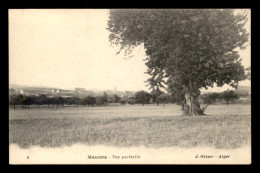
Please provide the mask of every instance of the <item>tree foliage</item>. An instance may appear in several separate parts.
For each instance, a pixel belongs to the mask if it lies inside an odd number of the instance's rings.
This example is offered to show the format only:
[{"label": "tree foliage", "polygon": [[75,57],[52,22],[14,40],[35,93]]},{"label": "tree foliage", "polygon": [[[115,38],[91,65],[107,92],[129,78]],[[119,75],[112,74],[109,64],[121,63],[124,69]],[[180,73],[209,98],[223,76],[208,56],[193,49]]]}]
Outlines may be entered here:
[{"label": "tree foliage", "polygon": [[251,66],[247,68],[246,69],[246,76],[248,80],[251,80]]},{"label": "tree foliage", "polygon": [[150,94],[148,92],[141,90],[143,91],[140,91],[136,92],[135,97],[135,99],[136,103],[140,103],[144,105],[145,104],[149,103],[149,99],[151,98]]},{"label": "tree foliage", "polygon": [[112,102],[114,103],[118,103],[119,102],[121,98],[116,94],[114,94],[112,98]]},{"label": "tree foliage", "polygon": [[194,109],[200,112],[199,104],[197,100],[201,88],[206,88],[211,87],[216,83],[218,87],[227,84],[236,87],[239,81],[246,79],[245,68],[241,65],[241,60],[236,48],[244,49],[248,40],[249,35],[244,27],[247,21],[246,12],[235,14],[233,9],[205,9],[201,10],[193,9],[172,9],[154,10],[150,9],[146,10],[140,9],[128,10],[118,10],[112,9],[110,13],[108,24],[108,29],[111,33],[109,37],[112,44],[120,45],[120,51],[124,50],[126,54],[130,54],[134,47],[143,44],[147,55],[146,64],[148,68],[147,73],[151,76],[148,81],[151,88],[168,86],[170,90],[177,91],[179,100],[183,98],[184,94],[190,94],[185,98],[192,100],[192,105],[195,105]]},{"label": "tree foliage", "polygon": [[219,99],[220,95],[219,93],[212,92],[214,93],[210,93],[202,95],[203,103],[206,104],[215,104],[218,97]]},{"label": "tree foliage", "polygon": [[[16,105],[27,105],[28,107],[31,105],[37,105],[38,108],[41,105],[51,105],[58,107],[61,105],[64,107],[65,103],[67,105],[81,105],[85,106],[86,105],[91,106],[96,105],[98,106],[105,105],[107,101],[107,95],[105,94],[102,96],[92,97],[94,96],[88,96],[84,98],[76,97],[60,97],[62,96],[56,97],[49,97],[45,95],[35,96],[27,96],[21,94],[17,95],[11,95],[9,98],[9,104],[11,105],[15,108]],[[119,100],[116,101],[119,102]]]},{"label": "tree foliage", "polygon": [[157,97],[156,101],[160,103],[164,103],[162,104],[166,103],[169,103],[171,99],[169,95],[164,93],[162,94],[161,95]]},{"label": "tree foliage", "polygon": [[157,89],[152,90],[150,96],[151,94],[151,97],[153,100],[154,101],[158,104],[156,105],[159,105],[159,101],[157,101],[157,99],[160,95],[164,93],[164,92],[159,89],[159,88],[155,88]]},{"label": "tree foliage", "polygon": [[226,101],[227,105],[228,105],[230,101],[234,101],[239,99],[240,98],[239,95],[232,90],[228,90],[224,91],[221,95],[221,99],[222,98]]},{"label": "tree foliage", "polygon": [[122,99],[118,102],[123,105],[127,103],[126,102],[124,99]]}]

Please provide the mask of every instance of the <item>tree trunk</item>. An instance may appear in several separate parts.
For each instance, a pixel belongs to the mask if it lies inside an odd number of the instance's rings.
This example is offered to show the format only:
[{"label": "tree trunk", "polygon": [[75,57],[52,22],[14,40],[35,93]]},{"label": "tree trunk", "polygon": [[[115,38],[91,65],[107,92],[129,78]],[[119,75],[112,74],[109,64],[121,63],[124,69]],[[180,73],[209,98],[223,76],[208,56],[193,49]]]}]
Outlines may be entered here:
[{"label": "tree trunk", "polygon": [[187,105],[186,111],[186,115],[190,116],[199,115],[205,115],[203,111],[200,107],[200,105],[198,101],[198,96],[194,95],[189,92],[190,93],[186,93],[185,96],[186,105]]},{"label": "tree trunk", "polygon": [[230,101],[227,101],[227,107],[229,102]]}]

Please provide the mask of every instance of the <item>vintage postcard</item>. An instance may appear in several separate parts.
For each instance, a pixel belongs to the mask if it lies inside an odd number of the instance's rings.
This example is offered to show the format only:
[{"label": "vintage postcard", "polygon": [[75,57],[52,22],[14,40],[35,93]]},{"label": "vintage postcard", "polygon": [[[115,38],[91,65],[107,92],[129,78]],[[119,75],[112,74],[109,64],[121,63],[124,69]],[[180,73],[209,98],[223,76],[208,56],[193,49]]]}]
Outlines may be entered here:
[{"label": "vintage postcard", "polygon": [[8,9],[9,23],[9,163],[13,165],[24,164],[190,164],[251,164],[251,9],[246,9]]}]

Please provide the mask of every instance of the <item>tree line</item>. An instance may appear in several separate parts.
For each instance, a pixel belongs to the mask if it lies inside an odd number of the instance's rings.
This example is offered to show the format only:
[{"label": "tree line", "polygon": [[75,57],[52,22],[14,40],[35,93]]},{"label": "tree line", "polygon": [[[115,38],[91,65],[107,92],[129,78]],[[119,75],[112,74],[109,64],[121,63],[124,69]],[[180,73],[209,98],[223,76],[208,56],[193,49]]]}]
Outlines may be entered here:
[{"label": "tree line", "polygon": [[[38,96],[28,96],[20,94],[16,95],[10,95],[9,98],[9,105],[10,105],[14,108],[16,108],[16,106],[20,106],[29,108],[33,105],[39,108],[45,105],[49,107],[56,107],[56,108],[68,106],[105,106],[111,103],[119,103],[123,105],[127,103],[128,104],[149,104],[156,101],[157,105],[160,103],[165,103],[174,102],[172,98],[168,95],[162,92],[158,93],[154,93],[154,92],[149,93],[145,91],[137,91],[134,96],[126,98],[122,98],[115,94],[108,96],[106,92],[104,92],[103,96],[88,96],[83,98],[74,96],[75,97],[64,97],[60,96],[56,97],[47,97],[49,96],[43,94]],[[153,100],[150,99],[152,98]]]},{"label": "tree line", "polygon": [[9,98],[9,105],[12,105],[14,109],[17,105],[22,105],[22,107],[28,107],[28,109],[31,105],[35,105],[40,108],[42,104],[43,105],[47,105],[49,107],[56,107],[56,108],[60,107],[64,107],[65,105],[76,106],[95,106],[93,105],[100,106],[104,106],[108,104],[108,101],[113,102],[115,103],[119,101],[119,97],[117,95],[113,95],[112,99],[108,99],[108,96],[105,92],[103,96],[98,96],[94,97],[92,96],[88,96],[84,98],[76,97],[60,97],[62,96],[56,97],[48,97],[47,95],[31,96],[26,96],[21,94],[17,95],[11,95]]},{"label": "tree line", "polygon": [[[228,105],[230,101],[232,101],[239,100],[240,96],[239,94],[232,90],[226,90],[226,91],[219,93],[217,93],[215,92],[202,95],[203,103],[207,105],[208,106],[210,104],[215,104],[217,100],[218,99],[225,100],[226,104]],[[246,93],[242,93],[241,96],[244,96],[245,94]]]},{"label": "tree line", "polygon": [[[57,108],[66,106],[64,105],[73,106],[105,106],[112,103],[119,103],[123,105],[127,103],[128,104],[142,104],[143,106],[146,104],[156,103],[158,107],[159,104],[174,103],[178,105],[182,105],[183,110],[185,105],[184,95],[179,94],[168,94],[159,90],[154,90],[149,93],[143,90],[135,93],[134,97],[122,98],[116,94],[108,96],[106,92],[101,96],[88,96],[83,98],[77,97],[49,97],[45,95],[33,96],[26,96],[21,94],[17,95],[11,95],[9,98],[9,104],[14,108],[19,105],[23,107],[29,108],[32,104],[39,108],[44,105],[50,107],[55,107]],[[217,99],[225,100],[227,105],[228,105],[230,101],[238,100],[242,96],[249,95],[244,93],[238,93],[232,90],[228,90],[221,93],[217,93],[215,92],[202,95],[201,98],[205,106],[203,107],[204,111],[209,104],[215,104]]]}]

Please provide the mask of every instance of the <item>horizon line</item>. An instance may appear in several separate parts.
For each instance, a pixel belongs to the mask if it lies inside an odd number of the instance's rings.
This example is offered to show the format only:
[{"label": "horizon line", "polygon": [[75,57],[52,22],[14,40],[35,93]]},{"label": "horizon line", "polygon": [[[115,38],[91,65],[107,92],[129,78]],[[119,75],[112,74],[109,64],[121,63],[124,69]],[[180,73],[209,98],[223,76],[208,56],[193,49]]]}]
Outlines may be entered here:
[{"label": "horizon line", "polygon": [[[75,90],[76,88],[80,88],[88,90],[99,90],[101,91],[114,90],[116,89],[108,89],[90,88],[78,87],[67,88],[55,87],[51,86],[35,85],[14,84],[9,83],[9,89],[13,88],[17,86],[18,87],[30,87],[45,88],[51,88],[55,89],[68,90]],[[139,91],[144,90],[146,89],[136,90],[128,90],[130,89],[124,90],[117,89],[116,90],[117,91]],[[149,89],[146,90],[149,91]]]}]

